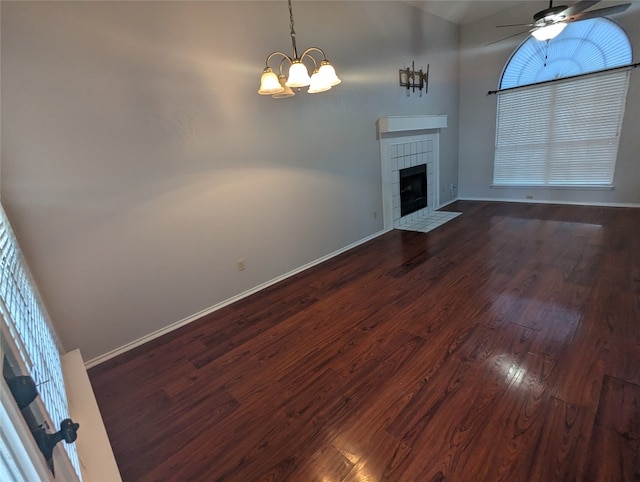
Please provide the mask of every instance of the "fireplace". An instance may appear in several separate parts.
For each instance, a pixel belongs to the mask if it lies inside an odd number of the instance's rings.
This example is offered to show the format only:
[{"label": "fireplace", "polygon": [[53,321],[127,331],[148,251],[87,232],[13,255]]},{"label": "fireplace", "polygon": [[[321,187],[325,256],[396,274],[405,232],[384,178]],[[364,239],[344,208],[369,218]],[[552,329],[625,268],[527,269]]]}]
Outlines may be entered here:
[{"label": "fireplace", "polygon": [[408,215],[421,209],[427,207],[427,174],[426,164],[425,164],[399,170],[400,196],[401,217]]},{"label": "fireplace", "polygon": [[[439,144],[440,130],[447,127],[447,115],[422,115],[420,116],[399,116],[385,117],[378,120],[377,127],[380,144],[382,184],[382,200],[384,228],[389,229],[398,227],[411,223],[424,216],[429,215],[431,211],[439,207]],[[406,169],[408,179],[401,181],[401,172]],[[401,191],[413,198],[403,201]]]}]

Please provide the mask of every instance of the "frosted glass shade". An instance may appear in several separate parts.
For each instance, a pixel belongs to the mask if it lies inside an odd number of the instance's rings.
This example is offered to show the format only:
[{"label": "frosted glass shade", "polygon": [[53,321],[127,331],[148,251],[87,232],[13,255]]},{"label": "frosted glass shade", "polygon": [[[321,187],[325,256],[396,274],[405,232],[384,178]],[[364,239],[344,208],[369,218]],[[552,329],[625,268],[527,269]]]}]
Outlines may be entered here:
[{"label": "frosted glass shade", "polygon": [[277,76],[271,68],[265,68],[261,77],[261,83],[259,88],[258,93],[262,95],[272,95],[283,91],[284,89],[280,83]]},{"label": "frosted glass shade", "polygon": [[559,22],[542,27],[537,29],[532,32],[533,37],[540,41],[544,41],[553,39],[561,33],[567,25],[567,24],[563,22]]},{"label": "frosted glass shade", "polygon": [[319,70],[319,74],[324,77],[331,87],[337,85],[342,82],[337,76],[334,68],[328,61],[324,60],[321,64],[321,66]]},{"label": "frosted glass shade", "polygon": [[279,82],[283,89],[281,92],[276,93],[272,95],[272,97],[277,98],[283,98],[295,96],[295,94],[291,88],[286,85],[286,78],[284,74],[280,74],[278,77]]},{"label": "frosted glass shade", "polygon": [[313,73],[310,80],[310,85],[308,91],[310,93],[316,93],[323,92],[329,90],[331,86],[328,81],[328,79],[321,75],[317,68]]},{"label": "frosted glass shade", "polygon": [[311,81],[306,66],[298,60],[294,60],[290,66],[288,79],[285,86],[292,87],[304,87],[310,85]]}]

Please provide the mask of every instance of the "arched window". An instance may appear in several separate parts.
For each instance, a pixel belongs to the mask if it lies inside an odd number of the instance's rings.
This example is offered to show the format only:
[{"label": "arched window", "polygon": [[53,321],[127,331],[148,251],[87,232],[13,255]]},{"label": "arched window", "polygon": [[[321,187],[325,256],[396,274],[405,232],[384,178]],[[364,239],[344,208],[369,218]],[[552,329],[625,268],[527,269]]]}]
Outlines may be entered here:
[{"label": "arched window", "polygon": [[632,49],[626,33],[614,22],[603,17],[570,23],[553,41],[539,41],[531,37],[521,44],[508,61],[501,78],[498,94],[498,107],[493,184],[499,186],[612,186],[629,76],[628,69],[608,70],[632,64]]}]

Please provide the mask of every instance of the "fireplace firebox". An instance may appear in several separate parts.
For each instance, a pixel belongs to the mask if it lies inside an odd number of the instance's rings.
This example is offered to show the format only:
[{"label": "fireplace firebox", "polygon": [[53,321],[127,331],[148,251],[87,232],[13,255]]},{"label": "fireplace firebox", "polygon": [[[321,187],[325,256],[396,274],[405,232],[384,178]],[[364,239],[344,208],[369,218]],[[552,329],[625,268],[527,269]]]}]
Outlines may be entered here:
[{"label": "fireplace firebox", "polygon": [[426,163],[408,168],[399,170],[400,186],[400,206],[401,216],[405,216],[421,209],[427,207],[427,174]]}]

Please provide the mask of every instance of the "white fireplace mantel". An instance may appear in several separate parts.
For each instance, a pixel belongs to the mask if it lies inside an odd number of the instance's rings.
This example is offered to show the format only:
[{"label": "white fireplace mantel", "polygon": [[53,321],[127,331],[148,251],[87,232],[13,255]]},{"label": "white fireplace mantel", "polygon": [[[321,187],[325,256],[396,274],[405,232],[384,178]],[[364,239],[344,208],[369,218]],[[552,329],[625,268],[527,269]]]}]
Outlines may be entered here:
[{"label": "white fireplace mantel", "polygon": [[417,115],[415,116],[389,116],[378,119],[377,124],[378,134],[381,138],[384,134],[393,133],[397,133],[409,131],[416,131],[434,129],[447,128],[447,115]]}]

